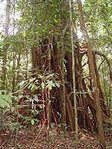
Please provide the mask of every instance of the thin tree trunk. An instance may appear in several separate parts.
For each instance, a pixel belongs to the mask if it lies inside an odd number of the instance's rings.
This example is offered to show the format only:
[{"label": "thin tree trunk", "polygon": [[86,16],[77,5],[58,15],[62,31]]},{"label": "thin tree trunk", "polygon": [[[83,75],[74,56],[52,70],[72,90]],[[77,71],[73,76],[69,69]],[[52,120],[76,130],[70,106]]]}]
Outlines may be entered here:
[{"label": "thin tree trunk", "polygon": [[62,85],[62,122],[65,126],[66,122],[66,99],[65,92],[66,94],[65,83],[65,75],[64,62],[64,57],[65,53],[64,55],[64,50],[62,47],[61,52],[61,65],[60,63],[61,67],[61,71],[60,69],[61,73],[61,77]]},{"label": "thin tree trunk", "polygon": [[[7,50],[8,46],[5,42],[5,46],[3,48],[3,54],[2,69],[2,85],[1,89],[4,90],[5,90],[7,85],[6,79],[7,67],[6,69],[7,59]],[[5,31],[4,35],[5,33],[5,39],[7,37],[9,33],[9,29],[10,17],[10,12],[11,2],[12,1],[8,0],[6,2],[6,12],[5,16],[6,14],[5,21],[5,28],[4,33]],[[3,41],[6,42],[6,40]]]},{"label": "thin tree trunk", "polygon": [[[1,88],[2,90],[6,90],[7,86],[6,78],[7,68],[6,70],[7,56],[7,51],[8,45],[5,43],[5,46],[3,48],[3,53],[2,68],[2,74],[1,78],[2,82]],[[5,25],[5,31],[4,35],[5,33],[5,38],[7,37],[9,32],[9,28],[10,16],[10,8],[11,4],[10,0],[7,0],[6,6],[6,10]],[[4,121],[3,114],[3,109],[0,109],[0,117],[1,115],[0,120],[0,129],[4,128],[3,127],[3,119]],[[4,38],[4,42],[7,42],[6,41]]]},{"label": "thin tree trunk", "polygon": [[[66,124],[66,93],[65,78],[65,70],[64,63],[65,65],[64,61],[65,57],[64,44],[64,34],[62,34],[62,39],[61,40],[62,44],[62,48],[60,50],[60,67],[59,65],[60,69],[60,78],[62,86],[61,87],[60,91],[61,99],[60,103],[61,107],[62,119],[61,120],[63,125],[65,126]],[[66,26],[66,20],[63,15],[63,13],[61,17],[62,21],[62,28],[63,30],[63,25]],[[66,0],[64,0],[63,3],[64,4],[66,4]]]},{"label": "thin tree trunk", "polygon": [[28,51],[27,48],[25,54],[26,52],[26,71],[25,78],[27,81],[28,76],[28,72],[27,69],[28,71],[29,59]]},{"label": "thin tree trunk", "polygon": [[75,76],[76,78],[75,73],[75,61],[74,57],[75,59],[74,46],[74,41],[73,37],[74,27],[73,23],[72,8],[72,2],[73,1],[69,0],[70,15],[71,30],[71,40],[72,54],[72,70],[73,84],[73,91],[74,105],[75,120],[75,134],[76,144],[78,141],[78,124],[77,111],[77,107],[76,92],[76,83]]},{"label": "thin tree trunk", "polygon": [[[52,91],[48,90],[48,97],[47,101],[48,99],[47,104],[47,119],[48,123],[47,128],[48,126],[47,130],[48,128],[48,131],[51,123],[51,92]],[[48,63],[49,67],[48,65],[49,69],[48,67],[49,73],[51,70],[51,51],[53,50],[51,37],[49,37],[48,51]]]},{"label": "thin tree trunk", "polygon": [[12,85],[12,92],[16,91],[15,90],[15,85],[16,81],[15,72],[16,66],[15,55],[16,57],[15,52],[13,48],[13,66],[12,70],[13,68],[13,72]]},{"label": "thin tree trunk", "polygon": [[21,54],[22,53],[18,52],[17,59],[17,82],[21,81],[20,80],[20,69],[21,63],[20,65],[21,59]]},{"label": "thin tree trunk", "polygon": [[95,71],[94,65],[93,50],[89,37],[87,31],[85,24],[84,16],[83,11],[81,0],[77,0],[78,6],[80,17],[80,27],[84,36],[87,46],[87,52],[89,67],[90,73],[92,84],[94,99],[95,99],[96,113],[97,122],[99,135],[99,139],[101,146],[101,148],[106,149],[105,139],[104,134],[103,126],[102,117],[102,113],[100,103],[99,94],[99,90],[97,85],[97,81]]},{"label": "thin tree trunk", "polygon": [[[12,86],[12,92],[16,91],[15,90],[16,80],[16,75],[15,77],[16,73],[15,75],[16,63],[16,57],[15,46],[13,46],[13,53],[12,51],[13,57],[13,69],[12,67],[13,71],[13,75]],[[13,36],[15,33],[15,2],[16,4],[15,0],[13,0]]]}]

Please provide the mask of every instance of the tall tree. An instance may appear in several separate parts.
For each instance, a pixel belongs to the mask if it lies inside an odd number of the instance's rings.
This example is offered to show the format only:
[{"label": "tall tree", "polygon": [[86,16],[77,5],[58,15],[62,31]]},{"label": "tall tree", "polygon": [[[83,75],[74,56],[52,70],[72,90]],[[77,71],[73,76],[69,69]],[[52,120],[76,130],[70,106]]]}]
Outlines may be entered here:
[{"label": "tall tree", "polygon": [[75,116],[74,114],[75,118],[74,121],[75,119],[75,134],[76,144],[78,141],[78,122],[77,111],[77,107],[76,92],[76,81],[75,70],[76,72],[75,68],[76,70],[75,59],[74,44],[74,30],[73,15],[73,8],[72,4],[73,4],[72,0],[69,0],[70,15],[70,22],[71,26],[70,24],[71,30],[71,40],[72,54],[72,69],[73,83],[73,90],[74,104],[74,110]]},{"label": "tall tree", "polygon": [[12,1],[8,0],[6,2],[6,9],[5,20],[4,35],[5,36],[3,50],[2,66],[2,85],[1,89],[4,90],[6,89],[7,81],[6,82],[7,78],[6,76],[7,74],[7,67],[6,69],[7,65],[6,67],[7,61],[7,52],[8,46],[6,38],[8,37],[9,33],[10,18],[10,14],[11,2]]},{"label": "tall tree", "polygon": [[102,148],[105,149],[106,147],[104,133],[103,126],[102,115],[102,111],[100,103],[99,89],[98,89],[96,76],[94,63],[93,50],[88,34],[87,30],[85,25],[84,14],[82,6],[81,0],[77,0],[78,6],[80,17],[80,27],[85,39],[87,46],[87,52],[88,60],[89,68],[91,79],[93,91],[94,98],[95,100],[96,112],[97,124],[98,122],[97,126],[98,125],[99,138],[101,145]]}]

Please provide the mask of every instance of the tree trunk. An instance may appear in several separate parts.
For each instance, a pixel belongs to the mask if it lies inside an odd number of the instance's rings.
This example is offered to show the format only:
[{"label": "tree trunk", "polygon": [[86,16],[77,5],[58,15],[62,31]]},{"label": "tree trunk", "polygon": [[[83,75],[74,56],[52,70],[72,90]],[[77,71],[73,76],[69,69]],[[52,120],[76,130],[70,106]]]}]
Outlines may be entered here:
[{"label": "tree trunk", "polygon": [[[3,43],[6,45],[3,47],[3,54],[2,69],[2,85],[1,89],[4,90],[7,88],[7,81],[5,80],[7,80],[6,76],[7,70],[6,66],[7,62],[7,52],[8,44],[7,43]],[[11,2],[12,1],[8,0],[6,2],[6,12],[5,16],[6,14],[5,19],[5,28],[4,32],[6,33],[4,33],[5,37],[7,37],[9,33],[9,28],[10,18],[10,14]],[[4,42],[8,42],[5,40],[4,38]]]},{"label": "tree trunk", "polygon": [[74,108],[74,115],[75,119],[74,117],[75,127],[75,140],[77,145],[78,141],[78,122],[77,111],[77,107],[76,92],[76,81],[75,70],[76,72],[75,68],[76,70],[75,59],[74,44],[74,40],[73,35],[74,37],[73,33],[74,35],[74,27],[73,23],[72,8],[72,2],[73,1],[69,0],[69,5],[70,13],[70,17],[71,31],[71,40],[72,54],[72,70],[73,84],[73,94]]},{"label": "tree trunk", "polygon": [[[15,90],[16,82],[16,72],[15,74],[16,68],[16,52],[15,51],[16,47],[14,45],[12,50],[14,51],[12,51],[13,59],[13,66],[12,70],[13,74],[12,83],[12,92],[16,91]],[[14,0],[13,1],[13,36],[15,33],[15,5],[16,1]]]},{"label": "tree trunk", "polygon": [[90,74],[92,83],[93,95],[94,95],[96,110],[96,115],[98,128],[99,136],[99,140],[102,148],[105,149],[106,147],[104,133],[103,126],[102,117],[102,113],[100,104],[99,93],[99,89],[98,89],[96,76],[94,64],[93,52],[92,52],[93,50],[92,45],[91,45],[89,37],[87,31],[85,24],[84,18],[82,5],[81,0],[77,0],[78,6],[80,17],[80,27],[84,36],[87,46],[87,51],[88,61]]}]

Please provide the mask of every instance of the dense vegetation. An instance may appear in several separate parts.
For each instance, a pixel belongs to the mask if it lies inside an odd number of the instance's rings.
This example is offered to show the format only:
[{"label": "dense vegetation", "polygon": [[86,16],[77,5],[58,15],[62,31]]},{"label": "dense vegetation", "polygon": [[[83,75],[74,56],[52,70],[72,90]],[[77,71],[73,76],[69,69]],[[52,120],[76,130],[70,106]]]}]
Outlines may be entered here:
[{"label": "dense vegetation", "polygon": [[[59,134],[61,129],[64,132],[74,132],[75,144],[77,144],[81,132],[85,131],[89,134],[90,133],[98,136],[100,147],[106,149],[105,136],[106,133],[111,134],[112,128],[112,99],[112,52],[112,4],[111,0],[101,0],[97,1],[89,0],[85,0],[82,4],[81,0],[72,1],[72,0],[23,0],[5,0],[0,3],[5,5],[5,11],[3,14],[3,20],[1,21],[0,44],[0,104],[0,129],[1,133],[7,130],[14,134],[15,140],[15,148],[22,148],[17,146],[18,134],[19,130],[29,128],[32,126],[33,129],[38,128],[39,130],[38,134],[45,130],[47,136],[52,127],[56,128]],[[31,146],[32,147],[36,140],[35,139]]]}]

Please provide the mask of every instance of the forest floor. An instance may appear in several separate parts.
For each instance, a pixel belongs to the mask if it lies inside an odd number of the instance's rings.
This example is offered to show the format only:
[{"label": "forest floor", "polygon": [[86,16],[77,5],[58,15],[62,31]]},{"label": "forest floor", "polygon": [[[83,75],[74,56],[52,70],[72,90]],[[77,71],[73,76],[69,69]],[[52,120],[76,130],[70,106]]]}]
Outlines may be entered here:
[{"label": "forest floor", "polygon": [[[86,132],[80,132],[79,134],[79,138],[77,148],[74,141],[74,135],[73,133],[68,131],[64,132],[61,130],[56,131],[58,130],[55,127],[49,130],[49,134],[48,132],[45,128],[39,127],[41,128],[33,127],[32,128],[24,129],[19,129],[16,133],[12,133],[9,131],[4,131],[0,132],[0,149],[77,149],[100,149],[100,145],[99,145],[97,136],[94,135],[94,136],[91,135]],[[107,149],[112,149],[112,135],[110,132],[107,136],[106,134],[106,141]]]}]

